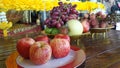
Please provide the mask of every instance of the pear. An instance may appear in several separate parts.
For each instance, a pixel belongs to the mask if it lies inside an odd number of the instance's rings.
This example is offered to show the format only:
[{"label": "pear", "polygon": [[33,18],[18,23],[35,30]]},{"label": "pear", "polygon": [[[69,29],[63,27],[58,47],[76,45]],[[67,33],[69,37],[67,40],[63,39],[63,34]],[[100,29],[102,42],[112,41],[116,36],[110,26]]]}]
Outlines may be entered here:
[{"label": "pear", "polygon": [[73,20],[69,20],[67,23],[67,27],[68,25],[69,33],[68,31],[69,36],[73,36],[80,35],[83,33],[83,27],[80,21],[75,19],[71,19]]}]

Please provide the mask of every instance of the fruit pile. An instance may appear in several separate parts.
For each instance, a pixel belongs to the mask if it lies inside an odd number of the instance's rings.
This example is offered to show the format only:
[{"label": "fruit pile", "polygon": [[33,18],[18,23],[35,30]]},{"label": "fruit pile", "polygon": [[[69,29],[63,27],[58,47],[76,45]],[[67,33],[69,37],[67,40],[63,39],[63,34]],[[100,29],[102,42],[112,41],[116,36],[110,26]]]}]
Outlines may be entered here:
[{"label": "fruit pile", "polygon": [[107,24],[105,20],[106,18],[106,14],[101,13],[103,12],[99,12],[95,14],[91,14],[90,17],[89,24],[90,22],[90,27],[93,28],[106,28],[107,26]]},{"label": "fruit pile", "polygon": [[35,39],[31,38],[22,38],[17,41],[17,50],[20,56],[21,56],[25,59],[27,59],[31,60],[34,64],[38,65],[40,64],[44,64],[48,62],[51,58],[51,56],[53,56],[58,59],[61,58],[62,58],[68,55],[70,51],[70,37],[68,35],[62,34],[58,34],[51,40],[49,40],[48,36],[44,35],[40,35],[34,38]]},{"label": "fruit pile", "polygon": [[96,13],[90,13],[92,14],[88,13],[84,14],[83,18],[80,19],[81,22],[83,26],[83,31],[84,33],[89,31],[89,29],[94,28],[105,28],[109,25],[108,24],[106,21],[107,15],[101,11],[100,11]]},{"label": "fruit pile", "polygon": [[78,16],[79,14],[77,10],[76,11],[76,6],[78,5],[73,5],[70,3],[66,4],[68,3],[59,2],[58,4],[60,5],[55,7],[50,11],[50,17],[45,20],[45,25],[48,27],[45,29],[45,33],[49,35],[53,35],[61,33],[66,34],[68,34],[70,36],[76,35],[80,35],[84,32],[88,32],[89,30],[89,25],[86,21],[82,22],[78,21]]},{"label": "fruit pile", "polygon": [[78,11],[76,10],[76,6],[78,5],[72,5],[71,3],[67,4],[68,3],[59,2],[59,4],[58,2],[59,6],[53,8],[50,12],[50,17],[45,20],[45,25],[47,25],[47,27],[51,28],[55,27],[53,28],[59,28],[64,25],[65,25],[68,20],[74,19],[78,19]]}]

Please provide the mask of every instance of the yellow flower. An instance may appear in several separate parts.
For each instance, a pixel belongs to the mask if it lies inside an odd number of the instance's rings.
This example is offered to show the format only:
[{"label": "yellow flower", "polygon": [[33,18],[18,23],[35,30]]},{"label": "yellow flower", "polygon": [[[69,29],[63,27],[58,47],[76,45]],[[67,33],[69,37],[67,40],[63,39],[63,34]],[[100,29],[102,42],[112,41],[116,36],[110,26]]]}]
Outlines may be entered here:
[{"label": "yellow flower", "polygon": [[12,22],[7,23],[9,22],[1,22],[0,25],[0,29],[4,30],[5,29],[10,29],[8,28],[12,27]]},{"label": "yellow flower", "polygon": [[[16,10],[37,10],[35,11],[42,10],[47,10],[48,11],[52,9],[53,7],[58,6],[58,4],[59,0],[0,0],[0,11],[5,11],[13,9]],[[79,10],[84,10],[91,11],[95,9],[96,8],[98,8],[105,9],[104,5],[101,3],[97,3],[88,1],[84,2],[79,1],[75,2],[71,2],[74,6],[75,3],[77,5],[76,9]],[[61,0],[60,1],[68,3],[71,3],[69,2],[71,1]]]}]

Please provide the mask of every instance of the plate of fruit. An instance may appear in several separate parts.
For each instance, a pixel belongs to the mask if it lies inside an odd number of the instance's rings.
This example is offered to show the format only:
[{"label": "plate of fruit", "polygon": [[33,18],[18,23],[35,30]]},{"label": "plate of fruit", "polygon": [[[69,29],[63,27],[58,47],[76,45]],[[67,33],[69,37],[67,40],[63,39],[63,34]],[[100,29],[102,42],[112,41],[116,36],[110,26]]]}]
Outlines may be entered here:
[{"label": "plate of fruit", "polygon": [[111,27],[108,27],[104,28],[91,28],[90,31],[92,33],[103,33],[108,31],[112,28]]},{"label": "plate of fruit", "polygon": [[46,35],[40,35],[34,38],[35,39],[31,38],[27,37],[28,38],[22,38],[17,41],[17,50],[19,54],[19,55],[16,60],[17,64],[21,67],[26,68],[72,68],[77,67],[84,63],[84,62],[86,58],[86,56],[84,50],[81,49],[77,47],[73,46],[70,45],[70,37],[68,35],[62,34],[63,35],[59,34],[61,35],[55,35],[55,37],[54,38],[49,40],[49,37]]},{"label": "plate of fruit", "polygon": [[[32,60],[28,60],[24,59],[20,56],[18,56],[16,60],[18,65],[25,68],[56,68],[65,66],[71,63],[75,60],[76,52],[72,50],[71,50],[69,54],[65,57],[61,58],[57,58],[57,59],[53,57],[51,57],[51,59],[46,63],[41,65],[37,65],[32,62],[30,61]],[[79,63],[80,63],[80,62],[79,61]],[[73,66],[74,66],[74,65],[73,64]],[[76,67],[76,66],[75,65],[75,67]]]},{"label": "plate of fruit", "polygon": [[[77,66],[80,66],[85,61],[84,59],[82,60],[78,58],[78,57],[82,57],[78,53],[80,53],[81,54],[82,51],[78,51],[77,52],[72,50],[70,51],[70,53],[65,57],[64,58],[59,58],[59,59],[57,59],[53,57],[46,63],[41,65],[36,65],[36,64],[34,64],[33,62],[31,62],[31,60],[26,60],[26,59],[24,59],[20,56],[17,57],[17,59],[16,59],[18,65],[25,68],[59,68],[60,67],[60,68],[71,67],[72,68],[72,67],[77,67]],[[78,54],[79,56],[77,57]],[[79,60],[77,61],[77,60]],[[70,64],[72,64],[70,65]],[[77,57],[77,58],[76,57]]]}]

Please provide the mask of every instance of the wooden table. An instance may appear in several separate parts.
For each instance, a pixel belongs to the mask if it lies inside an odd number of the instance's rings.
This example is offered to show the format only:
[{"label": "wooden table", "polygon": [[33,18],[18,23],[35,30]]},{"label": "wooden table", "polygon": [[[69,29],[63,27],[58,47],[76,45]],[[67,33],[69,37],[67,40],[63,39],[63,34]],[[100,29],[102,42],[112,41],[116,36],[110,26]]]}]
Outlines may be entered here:
[{"label": "wooden table", "polygon": [[[19,55],[17,51],[15,52],[14,52],[9,56],[5,62],[7,67],[8,68],[23,68],[19,66],[18,66],[16,62],[16,59],[18,56]],[[75,46],[71,46],[71,49],[76,50],[74,51],[80,50],[81,51],[80,54],[82,56],[78,56],[82,58],[78,59],[82,62],[80,65],[82,65],[82,64],[84,61],[86,57],[86,56],[83,50]],[[67,68],[65,67],[69,68],[66,66],[61,67],[59,68]],[[69,65],[70,65],[70,64],[69,63]]]}]

